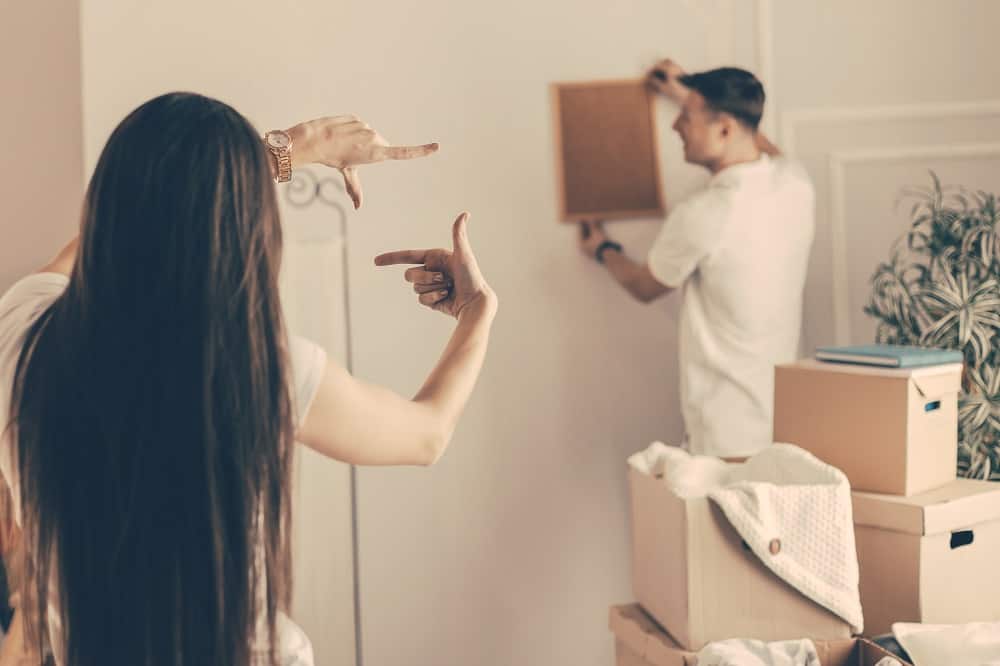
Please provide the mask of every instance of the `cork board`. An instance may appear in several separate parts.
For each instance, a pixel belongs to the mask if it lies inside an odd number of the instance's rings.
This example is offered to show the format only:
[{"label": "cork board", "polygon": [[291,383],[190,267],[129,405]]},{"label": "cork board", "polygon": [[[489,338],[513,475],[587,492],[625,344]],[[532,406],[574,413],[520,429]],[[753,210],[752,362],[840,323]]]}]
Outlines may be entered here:
[{"label": "cork board", "polygon": [[620,80],[552,84],[551,89],[555,130],[557,179],[559,184],[560,218],[563,222],[577,222],[584,219],[612,220],[626,218],[663,217],[665,211],[662,192],[653,99],[641,80]]}]

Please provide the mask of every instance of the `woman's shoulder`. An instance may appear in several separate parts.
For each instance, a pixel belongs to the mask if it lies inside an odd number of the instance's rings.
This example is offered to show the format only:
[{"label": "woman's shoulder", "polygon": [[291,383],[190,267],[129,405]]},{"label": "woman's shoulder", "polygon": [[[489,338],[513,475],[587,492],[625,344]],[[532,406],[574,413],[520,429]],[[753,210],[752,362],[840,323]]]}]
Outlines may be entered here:
[{"label": "woman's shoulder", "polygon": [[36,273],[22,279],[9,288],[0,299],[0,471],[11,488],[14,514],[19,521],[19,495],[12,462],[8,425],[11,397],[17,364],[26,335],[29,329],[63,292],[68,284],[68,277],[57,273]]},{"label": "woman's shoulder", "polygon": [[7,385],[10,381],[27,331],[64,291],[68,283],[68,278],[64,275],[56,273],[37,273],[19,280],[0,297],[0,382],[5,390],[10,390]]},{"label": "woman's shoulder", "polygon": [[289,381],[296,426],[302,423],[318,391],[325,372],[327,361],[327,354],[321,346],[305,338],[295,335],[289,335]]},{"label": "woman's shoulder", "polygon": [[14,370],[27,331],[64,291],[68,283],[68,277],[57,273],[36,273],[22,279],[9,288],[0,299],[0,382],[3,386],[3,390],[9,390],[8,384],[12,381]]}]

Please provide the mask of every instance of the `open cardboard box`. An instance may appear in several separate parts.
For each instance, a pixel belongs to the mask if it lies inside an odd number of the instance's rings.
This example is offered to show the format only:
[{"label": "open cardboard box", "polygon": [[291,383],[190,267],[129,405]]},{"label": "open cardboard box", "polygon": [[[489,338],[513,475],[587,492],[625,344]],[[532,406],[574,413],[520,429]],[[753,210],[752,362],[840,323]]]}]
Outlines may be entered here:
[{"label": "open cardboard box", "polygon": [[775,371],[774,440],[797,445],[844,472],[855,490],[902,495],[910,495],[941,486],[955,479],[957,458],[957,397],[961,382],[962,364],[954,364],[907,369],[879,368],[806,359],[795,363],[777,366]]},{"label": "open cardboard box", "polygon": [[682,647],[696,651],[708,642],[739,636],[749,636],[767,641],[802,638],[831,639],[850,638],[851,630],[845,621],[806,597],[768,569],[745,544],[719,508],[707,498],[680,498],[663,479],[629,468],[632,529],[632,579],[635,598],[649,614],[665,627]]},{"label": "open cardboard box", "polygon": [[[636,604],[611,606],[609,616],[609,627],[615,636],[616,646],[616,666],[696,666],[695,653],[683,649]],[[875,666],[879,660],[892,655],[880,647],[862,638],[848,638],[829,641],[814,640],[822,666]],[[895,657],[904,666],[907,662]]]},{"label": "open cardboard box", "polygon": [[860,571],[860,590],[867,634],[889,633],[892,622],[914,622],[945,624],[1000,620],[1000,483],[959,479],[937,489],[909,497],[859,492],[852,493],[856,539]]}]

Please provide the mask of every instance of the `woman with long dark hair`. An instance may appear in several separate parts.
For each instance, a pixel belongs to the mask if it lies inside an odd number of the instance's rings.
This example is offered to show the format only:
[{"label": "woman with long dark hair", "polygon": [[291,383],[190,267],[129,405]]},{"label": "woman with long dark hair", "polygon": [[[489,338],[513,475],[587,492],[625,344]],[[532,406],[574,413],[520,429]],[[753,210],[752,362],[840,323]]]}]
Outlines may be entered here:
[{"label": "woman with long dark hair", "polygon": [[196,94],[176,93],[155,98],[134,111],[112,132],[86,191],[79,237],[38,273],[16,283],[0,301],[0,469],[11,488],[15,515],[22,526],[26,557],[21,609],[30,648],[49,644],[58,664],[74,666],[211,664],[236,666],[310,663],[308,641],[284,615],[290,596],[290,472],[295,440],[343,462],[361,465],[431,464],[443,453],[481,368],[497,301],[478,268],[466,235],[466,214],[455,221],[453,250],[399,251],[375,259],[378,265],[413,263],[406,275],[423,304],[457,318],[451,341],[421,390],[412,400],[353,378],[312,343],[287,335],[277,290],[282,238],[274,185],[300,164],[317,163],[341,169],[356,206],[361,204],[358,164],[428,155],[437,146],[394,147],[353,117],[324,118],[262,137],[238,112],[223,103]]}]

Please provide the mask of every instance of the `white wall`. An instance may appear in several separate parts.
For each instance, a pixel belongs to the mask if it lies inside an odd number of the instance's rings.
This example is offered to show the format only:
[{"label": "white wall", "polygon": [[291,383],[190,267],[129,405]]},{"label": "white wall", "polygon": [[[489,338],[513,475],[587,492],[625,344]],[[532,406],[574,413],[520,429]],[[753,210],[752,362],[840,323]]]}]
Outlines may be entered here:
[{"label": "white wall", "polygon": [[827,4],[771,0],[775,80],[782,110],[781,139],[808,167],[817,186],[818,226],[807,290],[805,348],[823,344],[872,341],[874,322],[861,312],[871,291],[869,281],[877,263],[888,259],[891,242],[907,228],[909,206],[896,207],[897,195],[905,185],[930,185],[929,169],[936,170],[944,182],[1000,191],[1000,61],[996,54],[994,27],[1000,19],[1000,4],[984,0],[950,2],[895,0],[873,3],[856,0]]},{"label": "white wall", "polygon": [[46,263],[72,237],[78,224],[82,192],[82,156],[79,9],[78,0],[59,0],[49,3],[3,3],[4,36],[0,43],[0,90],[4,91],[0,112],[0,127],[4,128],[3,150],[0,154],[0,198],[4,203],[3,220],[0,224],[0,292],[4,291],[17,279]]},{"label": "white wall", "polygon": [[[552,80],[635,75],[668,46],[694,68],[753,53],[752,36],[705,38],[715,11],[731,26],[752,16],[750,5],[734,2],[688,3],[645,0],[597,7],[571,2],[512,2],[492,7],[451,2],[296,3],[277,21],[267,3],[207,6],[191,1],[137,5],[91,1],[84,3],[83,27],[86,155],[89,168],[113,125],[136,104],[167,89],[190,88],[231,101],[264,128],[327,113],[358,112],[396,142],[440,140],[442,153],[419,164],[389,164],[366,170],[367,206],[351,218],[350,262],[354,304],[357,373],[405,392],[413,392],[443,346],[451,324],[419,309],[397,271],[373,269],[370,258],[383,249],[448,242],[450,221],[464,208],[472,212],[472,237],[503,304],[483,381],[445,459],[432,470],[365,470],[360,477],[361,582],[365,661],[370,664],[607,663],[612,648],[605,628],[607,604],[629,598],[623,457],[655,438],[679,438],[672,302],[645,309],[628,302],[575,247],[574,230],[556,224],[548,84]],[[703,176],[678,164],[675,140],[665,137],[667,193],[672,200]],[[619,224],[615,229],[636,252],[648,246],[655,224]],[[310,539],[327,546],[332,568],[344,560],[343,521],[327,535]],[[311,514],[319,529],[345,499],[343,492]],[[323,657],[348,638],[346,630],[323,639],[312,625],[313,639],[324,643]],[[287,40],[267,37],[278,24],[287,26]],[[302,322],[310,315],[306,299],[298,301]],[[327,309],[329,301],[317,296],[311,310]],[[308,273],[291,261],[296,281]]]},{"label": "white wall", "polygon": [[[338,97],[360,103],[360,111],[397,140],[440,140],[443,151],[426,164],[372,169],[368,182],[372,205],[357,217],[353,267],[357,295],[357,368],[366,376],[412,392],[442,345],[448,322],[417,310],[397,271],[371,271],[369,257],[386,248],[448,242],[448,224],[463,207],[472,212],[470,235],[502,303],[483,380],[447,456],[432,470],[363,470],[360,477],[360,554],[364,659],[369,665],[611,664],[612,642],[606,627],[608,604],[630,599],[624,457],[658,437],[677,442],[682,428],[677,414],[674,301],[645,308],[631,303],[575,246],[574,229],[557,225],[548,87],[551,81],[639,75],[645,62],[668,49],[694,68],[723,63],[722,50],[753,54],[752,33],[729,40],[706,40],[713,8],[732,23],[753,15],[749,3],[513,1],[495,4],[430,1],[358,3],[338,19],[356,28],[330,46],[354,53],[351,70],[336,74]],[[701,175],[679,165],[676,139],[663,131],[667,196],[672,202]],[[640,223],[613,227],[637,255],[649,245],[657,225]]]},{"label": "white wall", "polygon": [[[899,221],[887,208],[891,193],[932,165],[973,184],[995,182],[996,159],[922,158],[853,161],[857,149],[976,143],[996,134],[996,114],[912,117],[912,105],[1000,99],[998,63],[989,30],[1000,20],[1000,5],[985,1],[804,3],[791,0],[634,0],[615,3],[511,0],[502,4],[390,0],[354,3],[305,0],[276,9],[274,3],[113,3],[85,0],[83,16],[85,137],[88,170],[111,127],[139,101],[173,88],[193,89],[227,99],[265,128],[327,113],[357,112],[396,142],[441,141],[441,153],[420,163],[382,165],[364,170],[367,206],[349,216],[356,373],[406,393],[414,391],[444,344],[451,323],[417,307],[398,270],[375,270],[370,258],[383,250],[448,243],[450,223],[461,209],[471,210],[471,238],[502,302],[484,377],[446,457],[433,469],[362,470],[359,489],[361,609],[364,661],[373,665],[609,664],[613,645],[605,625],[608,604],[630,600],[624,457],[655,438],[676,441],[682,432],[677,410],[674,300],[644,308],[630,303],[574,246],[573,229],[557,225],[547,85],[550,81],[628,76],[658,55],[672,55],[692,70],[726,63],[761,69],[781,115],[770,109],[767,122],[791,139],[816,180],[822,212],[807,297],[806,346],[835,338],[831,207],[837,191],[845,242],[839,284],[848,317],[838,323],[850,336],[871,262]],[[298,590],[313,600],[308,626],[324,663],[349,663],[349,553],[345,470],[305,460],[317,495],[298,507],[311,547]],[[330,236],[323,246],[289,254],[292,321],[339,353],[336,241]],[[704,177],[680,163],[664,106],[663,149],[667,198],[673,203]],[[612,231],[638,257],[656,234],[655,223],[620,223]],[[305,235],[322,213],[288,213],[293,235]],[[843,167],[842,188],[832,187],[828,176],[832,153]],[[323,270],[319,287],[309,276]],[[287,38],[267,37],[279,27]]]}]

